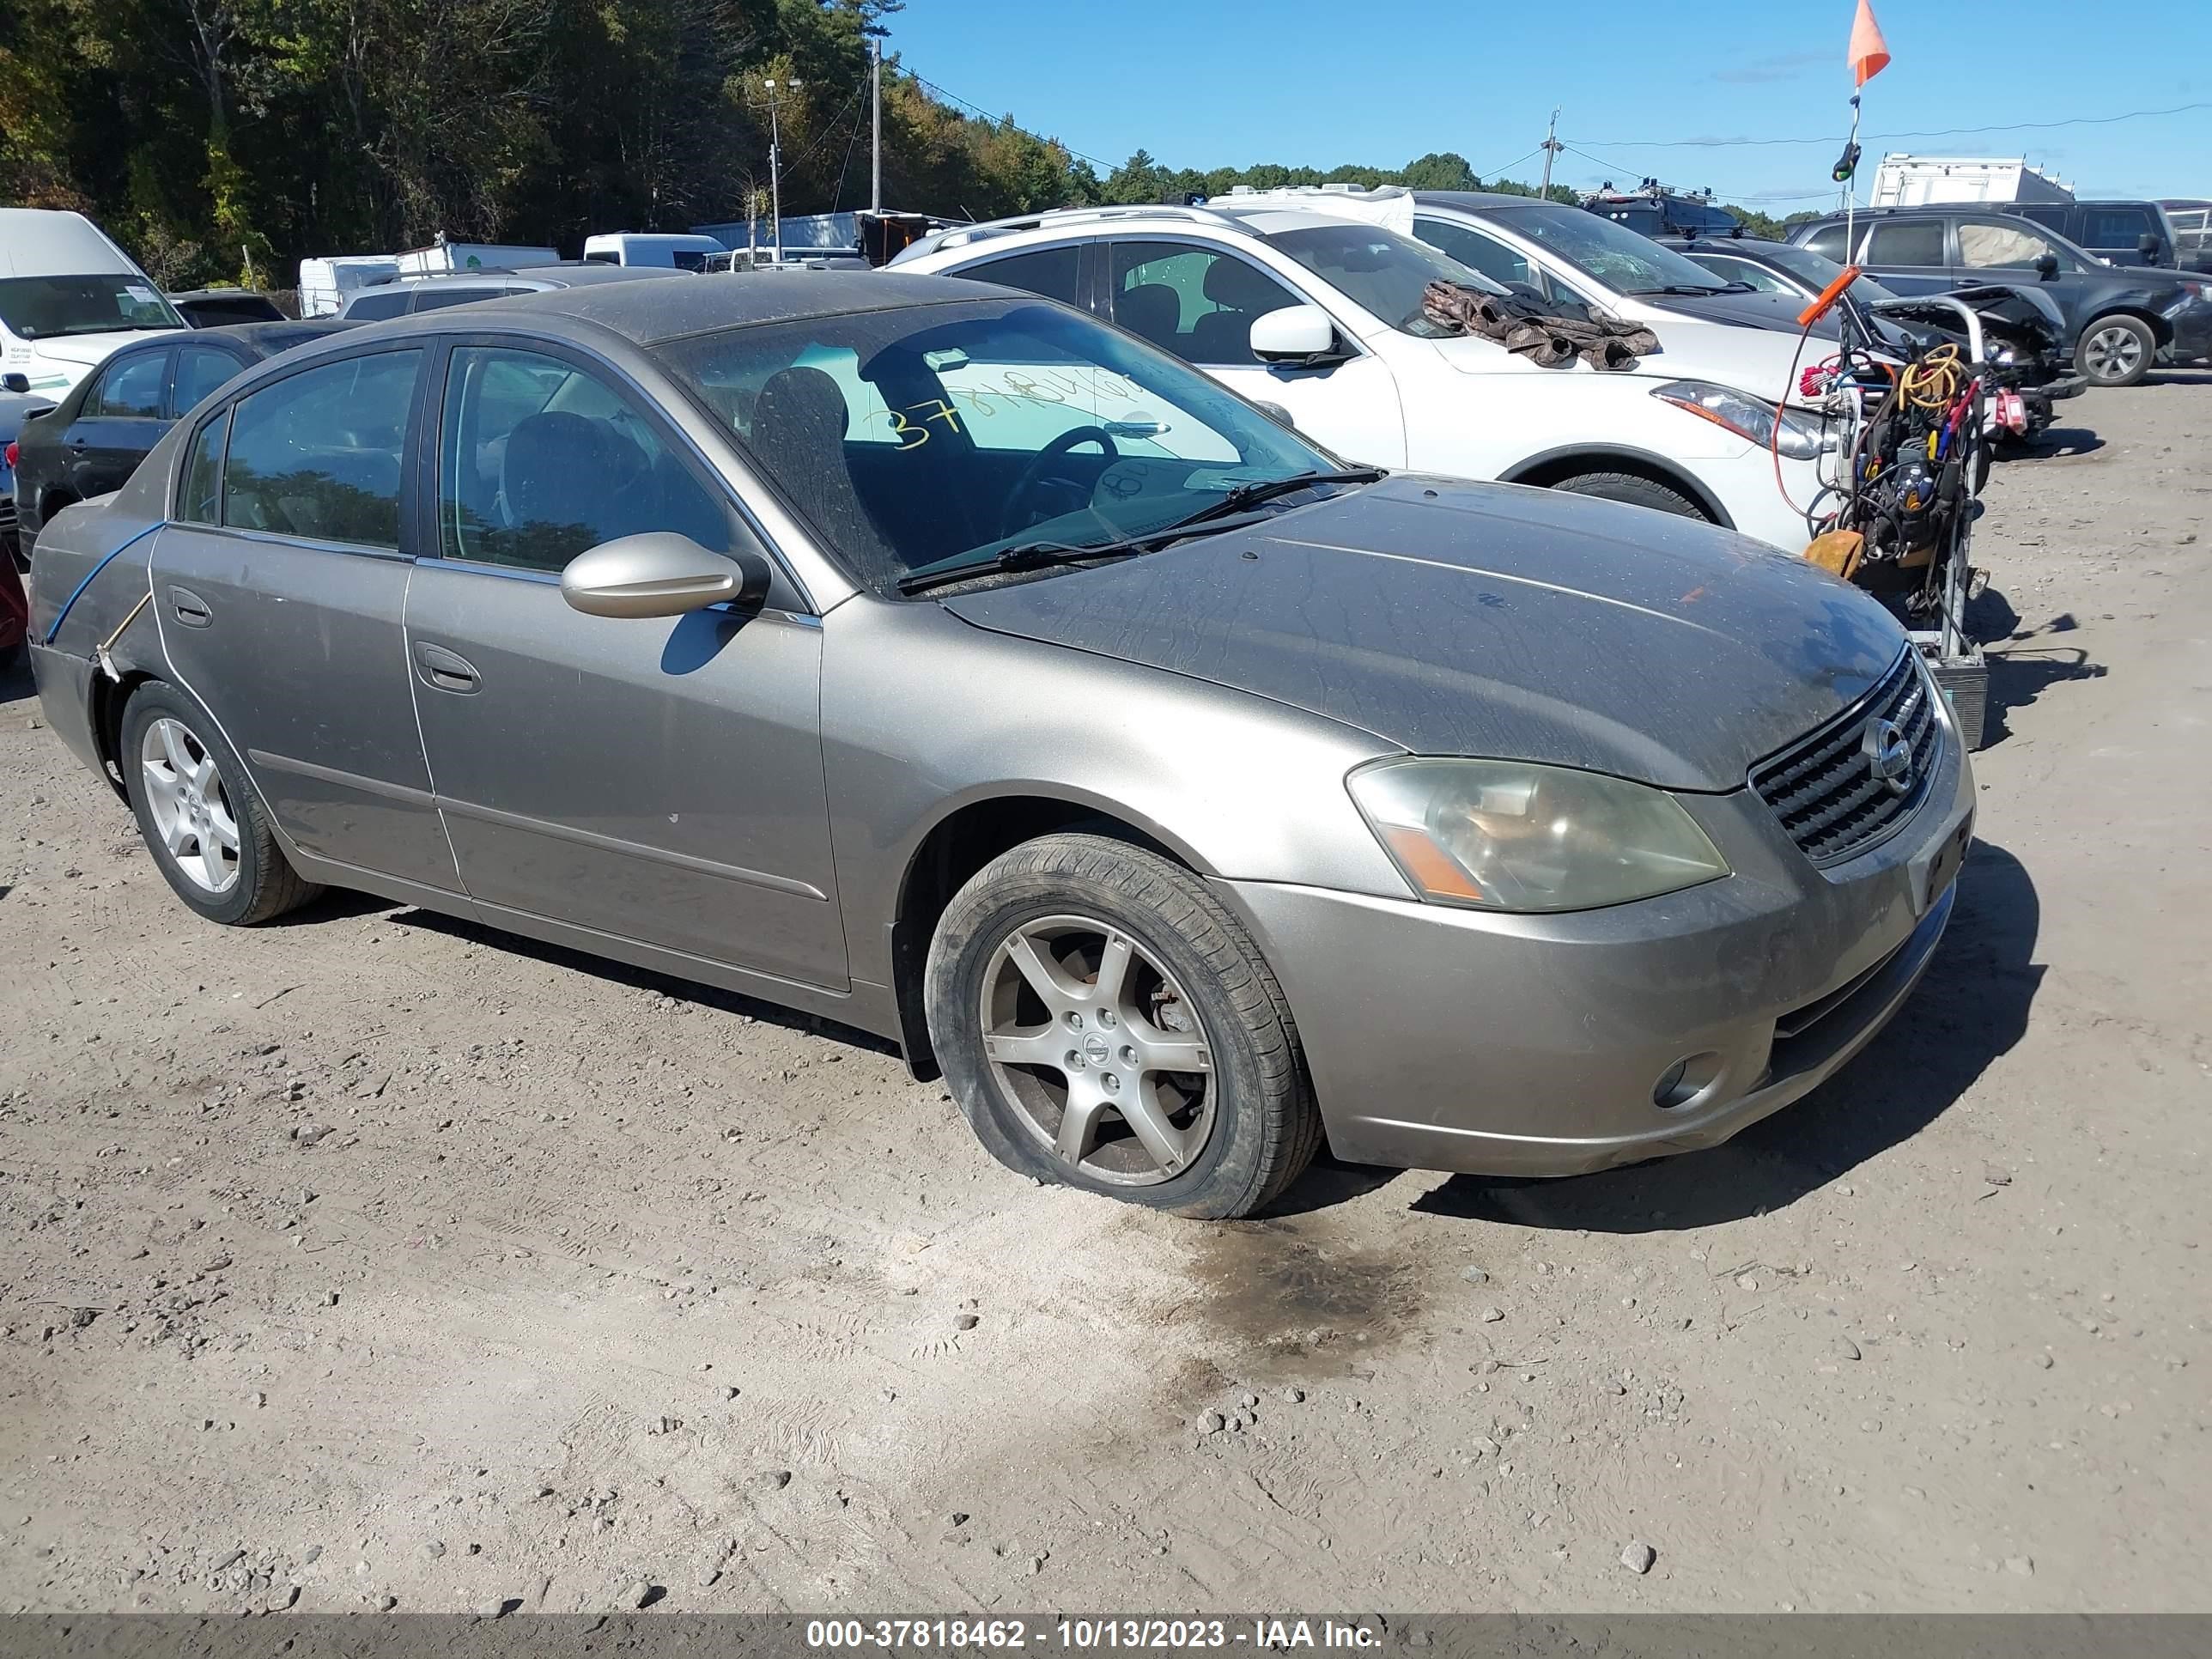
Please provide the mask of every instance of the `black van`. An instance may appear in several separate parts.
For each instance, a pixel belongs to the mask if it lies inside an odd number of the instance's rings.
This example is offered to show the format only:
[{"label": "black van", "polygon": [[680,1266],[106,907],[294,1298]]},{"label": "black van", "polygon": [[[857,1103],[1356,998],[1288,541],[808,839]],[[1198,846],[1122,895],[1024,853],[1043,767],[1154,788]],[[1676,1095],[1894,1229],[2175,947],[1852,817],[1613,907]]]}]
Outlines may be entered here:
[{"label": "black van", "polygon": [[2070,242],[2115,264],[2175,268],[2177,262],[2174,229],[2159,203],[2136,200],[2079,200],[2069,203],[2019,203],[1991,204],[2006,212],[2019,215],[2058,234]]}]

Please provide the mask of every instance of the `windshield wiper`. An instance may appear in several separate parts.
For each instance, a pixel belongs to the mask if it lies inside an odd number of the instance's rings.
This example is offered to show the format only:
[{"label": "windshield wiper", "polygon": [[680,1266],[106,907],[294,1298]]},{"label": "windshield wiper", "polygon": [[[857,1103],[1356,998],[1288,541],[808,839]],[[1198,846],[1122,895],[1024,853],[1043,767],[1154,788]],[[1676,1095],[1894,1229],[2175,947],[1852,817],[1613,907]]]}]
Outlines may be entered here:
[{"label": "windshield wiper", "polygon": [[1705,286],[1681,284],[1668,284],[1630,290],[1636,296],[1660,295],[1671,296],[1707,296],[1735,291],[1748,291],[1749,284],[1734,283],[1725,286]]},{"label": "windshield wiper", "polygon": [[1310,472],[1278,479],[1256,481],[1234,486],[1219,500],[1167,527],[1170,531],[1196,526],[1241,512],[1277,496],[1319,485],[1369,483],[1387,476],[1383,468],[1363,467],[1333,472]]},{"label": "windshield wiper", "polygon": [[1114,559],[1153,550],[1199,534],[1216,533],[1239,526],[1217,521],[1230,519],[1270,498],[1316,485],[1372,483],[1386,475],[1381,468],[1360,468],[1335,472],[1314,472],[1235,486],[1219,500],[1181,520],[1146,532],[1109,542],[1084,544],[1045,541],[1021,544],[975,561],[945,567],[927,566],[899,577],[896,584],[900,592],[910,594],[988,574],[1035,569],[1095,559]]}]

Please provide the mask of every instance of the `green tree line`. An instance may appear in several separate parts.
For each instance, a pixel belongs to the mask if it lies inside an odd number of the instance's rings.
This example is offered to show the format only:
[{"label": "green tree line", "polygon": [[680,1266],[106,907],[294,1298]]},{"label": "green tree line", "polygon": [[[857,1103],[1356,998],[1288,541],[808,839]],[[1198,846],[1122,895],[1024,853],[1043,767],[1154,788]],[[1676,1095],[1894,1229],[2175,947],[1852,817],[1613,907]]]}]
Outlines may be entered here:
[{"label": "green tree line", "polygon": [[[18,205],[76,208],[102,223],[172,289],[222,280],[289,287],[300,257],[422,246],[437,236],[556,246],[574,255],[592,230],[672,230],[766,212],[769,136],[763,81],[780,82],[783,210],[796,215],[867,204],[870,40],[903,0],[10,0],[0,11],[0,196]],[[883,78],[884,185],[886,205],[973,219],[1073,204],[1145,202],[1326,181],[1534,193],[1513,181],[1479,180],[1462,155],[1430,153],[1401,167],[1167,169],[1142,150],[1103,173],[1056,140],[962,111],[887,54]]]}]

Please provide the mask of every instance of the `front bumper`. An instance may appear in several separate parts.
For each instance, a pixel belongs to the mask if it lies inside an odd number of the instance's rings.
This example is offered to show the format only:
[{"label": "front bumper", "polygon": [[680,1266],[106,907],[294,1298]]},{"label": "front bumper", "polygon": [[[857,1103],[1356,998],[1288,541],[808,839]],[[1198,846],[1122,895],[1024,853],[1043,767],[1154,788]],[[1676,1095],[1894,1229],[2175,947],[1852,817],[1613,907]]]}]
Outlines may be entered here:
[{"label": "front bumper", "polygon": [[[1892,838],[1825,872],[1805,859],[1754,795],[1683,798],[1736,872],[1726,879],[1651,901],[1562,916],[1504,916],[1352,894],[1256,883],[1221,883],[1281,980],[1297,1022],[1334,1154],[1354,1163],[1523,1176],[1569,1176],[1712,1146],[1813,1091],[1869,1042],[1908,996],[1931,958],[1952,911],[1954,873],[1972,831],[1972,785],[1965,752],[1947,718],[1942,761],[1921,804]],[[1692,1059],[1703,1086],[1680,1105],[1659,1106],[1654,1091],[1677,1061]]]},{"label": "front bumper", "polygon": [[2166,314],[2172,328],[2172,337],[2167,354],[2177,362],[2193,362],[2212,358],[2212,299],[2189,301]]}]

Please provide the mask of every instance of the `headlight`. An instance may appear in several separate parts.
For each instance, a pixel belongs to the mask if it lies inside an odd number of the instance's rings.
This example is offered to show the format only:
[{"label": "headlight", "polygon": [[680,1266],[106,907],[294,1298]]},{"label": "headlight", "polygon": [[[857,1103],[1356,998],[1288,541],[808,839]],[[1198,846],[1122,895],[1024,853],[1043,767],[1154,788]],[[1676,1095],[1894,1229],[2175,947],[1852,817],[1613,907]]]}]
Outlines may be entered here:
[{"label": "headlight", "polygon": [[1372,830],[1415,890],[1434,902],[1510,912],[1585,910],[1660,895],[1727,876],[1730,867],[1674,797],[1659,789],[1588,771],[1520,762],[1447,758],[1408,758],[1373,763],[1349,775],[1347,787]]},{"label": "headlight", "polygon": [[[1773,447],[1784,456],[1799,459],[1813,459],[1822,453],[1825,441],[1823,423],[1801,413],[1778,410],[1777,405],[1731,388],[1705,381],[1676,381],[1654,388],[1650,395],[1741,436],[1764,448]],[[1778,419],[1781,424],[1778,441],[1775,430]]]}]

